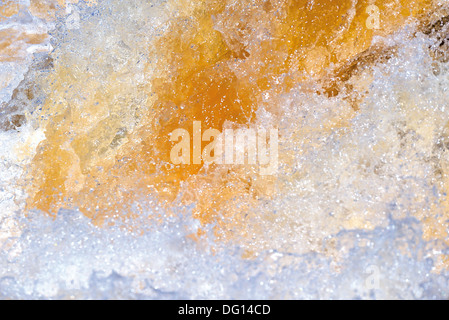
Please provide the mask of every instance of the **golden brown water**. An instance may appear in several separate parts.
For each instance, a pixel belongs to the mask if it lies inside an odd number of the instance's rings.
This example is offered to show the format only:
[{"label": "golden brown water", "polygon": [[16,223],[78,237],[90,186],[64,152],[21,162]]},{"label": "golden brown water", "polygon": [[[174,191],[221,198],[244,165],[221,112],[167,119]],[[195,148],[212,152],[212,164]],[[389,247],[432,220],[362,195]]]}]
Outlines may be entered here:
[{"label": "golden brown water", "polygon": [[[415,17],[429,10],[430,1],[383,1],[378,4],[382,14],[382,29],[370,30],[365,26],[368,16],[366,9],[373,1],[357,1],[323,0],[311,2],[298,0],[268,1],[252,1],[249,11],[247,0],[232,4],[227,1],[195,1],[195,3],[179,1],[173,4],[180,12],[178,17],[168,23],[163,35],[152,43],[162,59],[158,64],[155,78],[145,85],[135,88],[129,83],[120,83],[119,72],[111,73],[105,83],[97,83],[84,71],[64,63],[64,57],[59,57],[49,78],[48,97],[43,108],[44,119],[38,124],[46,129],[46,139],[40,144],[32,165],[29,208],[55,213],[62,207],[79,207],[82,212],[98,221],[119,212],[128,211],[133,201],[149,193],[157,194],[160,201],[172,202],[177,197],[182,182],[188,182],[188,188],[194,193],[201,189],[204,193],[198,200],[185,197],[186,201],[199,200],[197,214],[204,224],[215,220],[214,208],[221,207],[237,195],[269,196],[276,182],[274,177],[262,177],[238,168],[225,169],[217,168],[199,174],[201,167],[196,165],[170,166],[169,154],[173,143],[169,141],[169,133],[180,127],[190,128],[193,120],[202,121],[204,128],[222,128],[225,121],[232,121],[235,125],[251,123],[262,93],[274,87],[277,93],[288,92],[294,84],[322,78],[332,63],[334,70],[342,66],[353,57],[369,48],[374,35],[385,35],[399,28],[411,17]],[[326,130],[345,125],[354,116],[355,110],[329,124]],[[146,98],[145,105],[133,105],[133,91]],[[76,89],[77,95],[66,95],[68,85]],[[240,213],[231,207],[224,213],[233,216]],[[201,186],[209,182],[208,192]],[[269,110],[276,114],[276,105]],[[250,41],[257,37],[261,38],[258,42]]]},{"label": "golden brown water", "polygon": [[[104,279],[97,279],[96,270],[109,274],[112,270],[132,282],[135,289],[119,290],[160,297],[175,291],[173,297],[218,296],[260,296],[336,297],[446,297],[449,235],[449,115],[447,111],[449,13],[446,3],[440,6],[434,1],[243,0],[166,1],[116,0],[93,1],[31,0],[29,6],[3,0],[0,5],[0,72],[7,77],[0,79],[0,107],[0,249],[0,297],[24,296],[14,288],[30,288],[32,296],[54,297],[87,287],[86,294],[96,294]],[[262,175],[256,165],[173,165],[170,156],[174,142],[170,141],[170,132],[182,128],[192,133],[193,121],[201,121],[203,130],[232,128],[279,129],[279,171],[272,175]],[[382,271],[380,289],[374,292],[366,286],[366,272],[373,266]],[[379,10],[379,29],[369,27],[372,5]],[[113,297],[117,294],[108,286],[107,295]],[[20,78],[26,65],[30,69]],[[32,51],[38,53],[31,62]]]}]

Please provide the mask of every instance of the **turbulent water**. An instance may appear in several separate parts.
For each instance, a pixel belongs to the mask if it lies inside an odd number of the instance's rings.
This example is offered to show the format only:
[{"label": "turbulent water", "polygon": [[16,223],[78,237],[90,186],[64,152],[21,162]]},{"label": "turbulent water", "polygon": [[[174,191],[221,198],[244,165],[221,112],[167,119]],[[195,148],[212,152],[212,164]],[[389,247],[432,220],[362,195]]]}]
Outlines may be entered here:
[{"label": "turbulent water", "polygon": [[[120,0],[78,1],[1,0],[0,15],[0,298],[67,299],[447,299],[449,295],[449,62],[447,42],[449,35],[448,1],[291,0],[197,1]],[[202,121],[203,129],[274,128],[278,131],[278,165],[275,174],[262,175],[255,165],[175,164],[170,163],[170,132],[178,128],[192,131],[193,121]]]}]

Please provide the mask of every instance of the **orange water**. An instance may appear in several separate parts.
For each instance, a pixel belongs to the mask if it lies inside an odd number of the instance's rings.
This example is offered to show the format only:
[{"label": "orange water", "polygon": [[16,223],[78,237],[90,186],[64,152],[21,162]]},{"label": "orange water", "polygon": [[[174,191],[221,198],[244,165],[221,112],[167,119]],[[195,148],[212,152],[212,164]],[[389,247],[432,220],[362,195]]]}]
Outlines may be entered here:
[{"label": "orange water", "polygon": [[[223,230],[244,229],[244,213],[260,199],[268,199],[280,190],[275,176],[260,176],[254,168],[233,166],[215,166],[206,170],[199,165],[172,165],[169,156],[174,143],[169,141],[169,132],[182,127],[191,132],[192,121],[202,121],[203,129],[212,128],[222,130],[224,124],[236,127],[253,123],[264,93],[277,94],[288,92],[296,85],[329,79],[339,70],[339,76],[345,78],[344,64],[371,47],[373,36],[390,34],[415,17],[422,17],[432,9],[430,0],[375,1],[380,9],[380,30],[367,29],[368,8],[374,1],[306,0],[268,0],[240,1],[210,0],[205,1],[177,1],[170,4],[178,14],[161,28],[161,36],[140,45],[159,57],[157,64],[146,62],[144,68],[152,71],[152,76],[136,87],[126,70],[139,60],[133,54],[118,70],[114,69],[102,81],[72,61],[69,53],[64,53],[55,58],[55,68],[45,80],[47,98],[37,122],[45,131],[45,138],[40,144],[31,165],[28,208],[55,214],[61,208],[78,208],[97,223],[124,213],[138,214],[141,206],[152,205],[140,200],[150,194],[167,206],[196,202],[195,216],[204,224],[217,221]],[[321,129],[327,130],[348,125],[348,121],[357,114],[357,106],[351,111],[338,115]],[[265,106],[275,119],[279,119],[276,102]],[[102,47],[92,47],[96,61],[102,61]],[[332,88],[328,95],[338,95],[338,89]]]}]

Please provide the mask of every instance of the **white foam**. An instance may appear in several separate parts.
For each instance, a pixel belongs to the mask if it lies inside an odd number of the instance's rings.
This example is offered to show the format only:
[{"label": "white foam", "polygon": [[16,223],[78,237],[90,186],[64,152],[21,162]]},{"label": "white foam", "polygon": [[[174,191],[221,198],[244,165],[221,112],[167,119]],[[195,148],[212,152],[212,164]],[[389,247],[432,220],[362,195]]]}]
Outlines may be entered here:
[{"label": "white foam", "polygon": [[[398,45],[396,56],[353,79],[355,86],[369,83],[369,92],[360,105],[360,110],[347,128],[325,131],[322,125],[339,115],[351,113],[351,106],[344,95],[332,98],[306,93],[299,87],[280,97],[265,97],[277,100],[282,108],[279,179],[282,189],[274,199],[261,201],[247,227],[258,231],[253,240],[262,249],[254,260],[242,258],[243,249],[237,245],[210,241],[194,242],[188,235],[198,231],[198,222],[189,215],[191,208],[179,207],[175,216],[160,224],[147,225],[148,218],[164,210],[160,208],[147,209],[140,219],[132,222],[144,232],[133,233],[125,231],[119,226],[98,228],[76,210],[61,210],[55,219],[37,212],[24,217],[23,210],[25,196],[15,182],[20,181],[31,155],[17,154],[17,146],[28,141],[32,151],[44,136],[27,126],[19,132],[0,132],[0,145],[0,298],[66,298],[237,299],[300,299],[395,298],[426,299],[447,298],[449,294],[449,272],[435,273],[434,268],[442,254],[449,254],[449,250],[441,240],[423,241],[423,226],[415,212],[428,213],[442,195],[434,188],[432,156],[447,157],[445,153],[434,148],[448,121],[449,81],[447,66],[441,65],[441,73],[434,76],[427,47],[430,40],[423,35],[411,37],[412,28],[387,38],[390,45]],[[114,18],[113,3],[110,11],[104,10],[105,24],[101,25],[97,42],[116,43],[117,34],[109,35]],[[79,28],[71,30],[71,38],[64,38],[70,50],[70,41],[89,58],[90,39],[82,39],[83,21]],[[156,8],[145,13],[153,16],[155,26],[165,19],[166,11]],[[261,109],[259,113],[259,126],[268,125],[274,121],[272,115]],[[144,19],[137,14],[132,19]]]}]

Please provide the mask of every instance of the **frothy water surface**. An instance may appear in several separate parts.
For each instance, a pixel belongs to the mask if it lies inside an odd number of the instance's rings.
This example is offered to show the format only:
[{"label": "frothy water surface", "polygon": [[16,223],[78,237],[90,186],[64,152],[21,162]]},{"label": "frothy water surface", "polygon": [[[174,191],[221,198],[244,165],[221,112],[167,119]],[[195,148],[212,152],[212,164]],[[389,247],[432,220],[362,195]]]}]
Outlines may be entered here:
[{"label": "frothy water surface", "polygon": [[[449,72],[445,59],[438,55],[441,36],[423,31],[420,20],[411,19],[369,40],[369,49],[340,49],[340,60],[322,53],[340,41],[347,44],[360,20],[364,1],[348,4],[345,27],[338,34],[313,43],[309,49],[295,54],[280,66],[273,60],[265,65],[257,59],[270,56],[268,42],[276,30],[288,35],[278,20],[257,24],[258,1],[253,1],[255,9],[244,11],[246,24],[253,27],[233,34],[230,12],[237,6],[230,1],[222,8],[200,0],[194,4],[166,1],[113,0],[69,5],[53,17],[41,13],[28,2],[21,2],[20,13],[0,21],[0,28],[52,34],[30,50],[27,41],[16,40],[16,46],[23,46],[24,55],[0,62],[2,117],[13,120],[0,133],[0,298],[79,299],[446,299],[449,294],[448,206]],[[245,101],[228,100],[253,116],[245,118],[232,109],[200,118],[212,124],[279,128],[279,169],[275,177],[262,177],[247,167],[203,168],[169,171],[147,170],[138,166],[149,159],[164,162],[164,158],[148,146],[157,144],[158,125],[170,127],[184,115],[200,117],[196,111],[218,101],[223,93]],[[186,78],[202,86],[199,93],[182,82]],[[287,49],[273,40],[279,60]],[[336,74],[332,67],[347,73],[339,80],[325,74]],[[264,15],[277,11],[267,5]],[[357,69],[346,66],[356,60]],[[182,46],[192,42],[192,50]],[[125,157],[133,158],[127,167]]]}]

